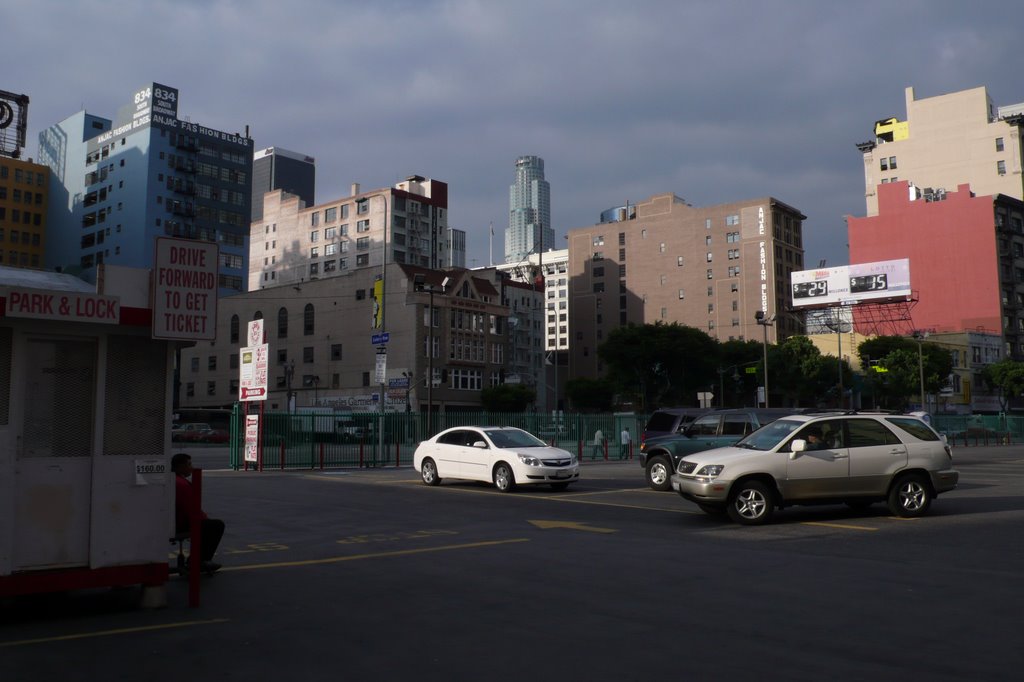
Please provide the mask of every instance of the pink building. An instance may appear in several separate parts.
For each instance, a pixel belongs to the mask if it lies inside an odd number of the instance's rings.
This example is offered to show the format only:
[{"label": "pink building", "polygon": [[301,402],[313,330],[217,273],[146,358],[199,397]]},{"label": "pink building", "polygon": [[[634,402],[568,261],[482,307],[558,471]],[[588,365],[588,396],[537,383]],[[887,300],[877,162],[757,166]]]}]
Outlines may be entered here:
[{"label": "pink building", "polygon": [[848,231],[850,263],[858,263],[909,258],[912,287],[919,301],[912,311],[913,320],[897,333],[908,334],[915,328],[939,332],[985,330],[1001,334],[1011,357],[1024,357],[1018,336],[1024,341],[1024,203],[1001,194],[975,197],[967,184],[961,184],[953,191],[921,189],[906,181],[878,185],[878,215],[860,218],[848,217]]}]

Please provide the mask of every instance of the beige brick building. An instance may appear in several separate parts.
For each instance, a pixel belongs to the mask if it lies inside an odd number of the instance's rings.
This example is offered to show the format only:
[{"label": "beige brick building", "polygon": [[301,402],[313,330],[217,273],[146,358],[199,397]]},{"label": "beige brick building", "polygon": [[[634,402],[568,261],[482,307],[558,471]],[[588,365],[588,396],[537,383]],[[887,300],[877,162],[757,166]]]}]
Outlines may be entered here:
[{"label": "beige brick building", "polygon": [[769,343],[803,332],[802,322],[792,316],[777,314],[789,307],[789,274],[804,267],[801,211],[770,197],[703,208],[694,207],[669,192],[651,197],[618,213],[620,219],[568,231],[572,338],[570,356],[570,377],[595,377],[604,373],[596,352],[608,333],[620,325],[676,322],[705,331],[720,341],[735,339],[763,340],[764,328],[755,321],[755,311],[763,310],[779,317],[767,330]]}]

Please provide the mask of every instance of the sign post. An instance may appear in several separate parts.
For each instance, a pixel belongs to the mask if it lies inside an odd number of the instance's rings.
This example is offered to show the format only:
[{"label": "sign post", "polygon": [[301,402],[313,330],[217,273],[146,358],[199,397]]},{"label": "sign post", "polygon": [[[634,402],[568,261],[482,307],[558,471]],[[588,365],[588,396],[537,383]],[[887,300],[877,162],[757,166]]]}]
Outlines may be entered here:
[{"label": "sign post", "polygon": [[[257,469],[262,470],[262,432],[261,425],[268,388],[269,344],[265,343],[264,321],[260,319],[249,322],[247,328],[247,346],[240,348],[239,361],[239,399],[245,406],[245,469],[251,461]],[[248,402],[259,401],[259,415],[248,415]]]}]

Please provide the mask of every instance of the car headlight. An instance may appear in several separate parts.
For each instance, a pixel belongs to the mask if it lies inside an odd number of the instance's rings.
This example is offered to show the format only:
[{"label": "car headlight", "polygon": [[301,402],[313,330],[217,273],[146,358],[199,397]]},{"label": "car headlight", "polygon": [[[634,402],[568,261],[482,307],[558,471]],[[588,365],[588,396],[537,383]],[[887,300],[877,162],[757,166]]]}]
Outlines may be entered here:
[{"label": "car headlight", "polygon": [[700,478],[714,479],[718,477],[724,469],[724,465],[705,465],[698,470],[695,475]]},{"label": "car headlight", "polygon": [[517,453],[519,460],[524,464],[530,466],[542,466],[542,462],[539,458],[529,455]]}]

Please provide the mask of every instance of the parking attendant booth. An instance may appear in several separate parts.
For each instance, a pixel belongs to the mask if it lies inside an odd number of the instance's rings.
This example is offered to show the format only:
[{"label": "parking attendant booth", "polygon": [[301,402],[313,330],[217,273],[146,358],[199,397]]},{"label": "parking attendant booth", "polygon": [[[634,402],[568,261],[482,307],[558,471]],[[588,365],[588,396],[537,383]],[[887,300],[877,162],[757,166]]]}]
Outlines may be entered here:
[{"label": "parking attendant booth", "polygon": [[[96,286],[69,275],[0,267],[0,596],[132,584],[159,588],[166,582],[173,507],[173,479],[168,467],[173,342],[151,338],[150,271],[100,266]],[[163,590],[150,590],[150,599],[160,600]]]}]

